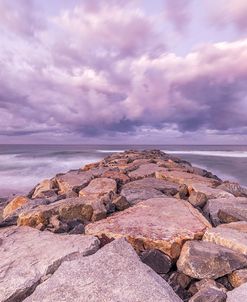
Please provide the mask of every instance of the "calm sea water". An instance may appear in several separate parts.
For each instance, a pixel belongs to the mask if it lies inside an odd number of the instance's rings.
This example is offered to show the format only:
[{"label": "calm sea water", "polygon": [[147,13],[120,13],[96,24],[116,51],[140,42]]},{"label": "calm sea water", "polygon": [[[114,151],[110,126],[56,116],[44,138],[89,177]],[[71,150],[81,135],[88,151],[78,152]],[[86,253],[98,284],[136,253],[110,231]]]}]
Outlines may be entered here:
[{"label": "calm sea water", "polygon": [[173,154],[186,160],[197,166],[207,169],[222,178],[222,179],[236,181],[242,185],[247,186],[247,146],[199,146],[157,145],[153,146],[113,145],[89,145],[85,146],[79,145],[0,145],[0,197],[6,196],[12,193],[23,193],[28,191],[42,179],[53,177],[56,173],[65,172],[71,169],[82,167],[84,164],[100,160],[109,154],[113,152],[123,151],[129,149],[160,149],[168,153]]}]

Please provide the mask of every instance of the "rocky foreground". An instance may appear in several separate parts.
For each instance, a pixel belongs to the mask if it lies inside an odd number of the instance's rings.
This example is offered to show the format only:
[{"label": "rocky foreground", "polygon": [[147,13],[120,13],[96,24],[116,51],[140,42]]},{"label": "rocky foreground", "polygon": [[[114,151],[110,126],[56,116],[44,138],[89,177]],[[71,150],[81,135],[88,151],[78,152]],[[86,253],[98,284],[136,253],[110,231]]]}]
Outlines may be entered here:
[{"label": "rocky foreground", "polygon": [[17,302],[21,301],[32,302],[77,301],[90,302],[177,302],[181,301],[200,302],[247,302],[247,190],[234,183],[221,181],[218,177],[207,171],[193,166],[189,163],[159,151],[128,151],[111,155],[100,161],[41,182],[27,196],[17,196],[11,200],[0,199],[0,301]]}]

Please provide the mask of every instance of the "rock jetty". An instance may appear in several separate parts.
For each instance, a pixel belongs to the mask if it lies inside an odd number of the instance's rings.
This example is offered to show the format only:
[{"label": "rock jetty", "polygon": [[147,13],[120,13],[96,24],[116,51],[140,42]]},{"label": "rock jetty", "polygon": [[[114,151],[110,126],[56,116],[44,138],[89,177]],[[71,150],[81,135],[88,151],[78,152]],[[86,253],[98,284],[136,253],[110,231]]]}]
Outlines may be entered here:
[{"label": "rock jetty", "polygon": [[102,302],[179,302],[183,301],[196,302],[238,302],[247,301],[247,189],[235,183],[223,181],[210,172],[192,165],[188,162],[157,150],[145,151],[130,151],[115,153],[102,160],[42,181],[25,196],[17,196],[7,200],[0,198],[0,302],[51,302],[55,301]]}]

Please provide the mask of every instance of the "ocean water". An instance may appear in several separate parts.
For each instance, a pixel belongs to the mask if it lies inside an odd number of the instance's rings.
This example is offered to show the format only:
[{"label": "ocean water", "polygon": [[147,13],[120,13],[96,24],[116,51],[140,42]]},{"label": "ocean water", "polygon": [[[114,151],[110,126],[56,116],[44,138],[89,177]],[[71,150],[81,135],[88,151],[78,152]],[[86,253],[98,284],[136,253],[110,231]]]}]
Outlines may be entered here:
[{"label": "ocean water", "polygon": [[43,179],[53,177],[56,173],[65,172],[71,169],[77,169],[88,163],[97,161],[114,152],[123,151],[129,149],[159,149],[184,159],[199,167],[205,168],[225,180],[230,180],[239,182],[242,186],[247,186],[247,146],[201,146],[157,145],[153,146],[114,145],[19,145],[0,145],[0,198],[12,194],[28,192],[33,186]]}]

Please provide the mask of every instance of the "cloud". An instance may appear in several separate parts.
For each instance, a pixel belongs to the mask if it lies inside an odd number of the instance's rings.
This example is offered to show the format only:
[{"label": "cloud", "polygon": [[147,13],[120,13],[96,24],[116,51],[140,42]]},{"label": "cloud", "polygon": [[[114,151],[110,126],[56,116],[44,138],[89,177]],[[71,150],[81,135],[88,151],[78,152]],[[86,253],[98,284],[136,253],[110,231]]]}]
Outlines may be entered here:
[{"label": "cloud", "polygon": [[40,21],[47,27],[35,27],[28,39],[24,38],[22,34],[16,36],[15,40],[11,39],[14,30],[7,19],[1,23],[9,25],[1,38],[3,43],[0,49],[0,109],[1,113],[0,126],[2,136],[41,137],[60,142],[70,136],[70,140],[88,137],[115,139],[120,136],[125,142],[130,136],[137,137],[143,142],[143,137],[153,136],[160,140],[163,134],[169,137],[192,135],[196,136],[206,131],[219,135],[217,133],[245,135],[247,104],[247,89],[245,84],[247,79],[247,40],[210,44],[204,45],[182,57],[166,50],[159,27],[149,15],[131,3],[127,3],[123,6],[113,0],[110,11],[109,2],[99,1],[88,1],[81,5],[63,11],[55,16],[45,17]]},{"label": "cloud", "polygon": [[191,13],[190,8],[191,0],[164,0],[165,12],[164,10],[165,18],[169,20],[177,31],[183,33],[186,29],[191,19]]}]

